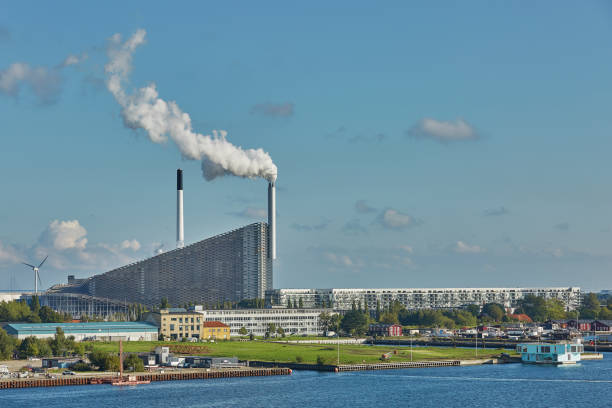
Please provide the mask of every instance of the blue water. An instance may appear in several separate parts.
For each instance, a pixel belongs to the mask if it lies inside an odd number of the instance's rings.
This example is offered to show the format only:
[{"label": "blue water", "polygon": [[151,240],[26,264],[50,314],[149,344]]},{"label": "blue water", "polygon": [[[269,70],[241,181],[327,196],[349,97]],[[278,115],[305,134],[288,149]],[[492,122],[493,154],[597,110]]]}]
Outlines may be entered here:
[{"label": "blue water", "polygon": [[25,407],[88,407],[148,407],[241,407],[391,407],[408,406],[421,407],[594,407],[610,406],[609,397],[612,390],[612,353],[606,353],[603,361],[586,361],[574,366],[553,367],[517,364],[394,370],[340,373],[295,372],[290,376],[160,382],[127,388],[103,385],[7,390],[0,390],[0,408]]}]

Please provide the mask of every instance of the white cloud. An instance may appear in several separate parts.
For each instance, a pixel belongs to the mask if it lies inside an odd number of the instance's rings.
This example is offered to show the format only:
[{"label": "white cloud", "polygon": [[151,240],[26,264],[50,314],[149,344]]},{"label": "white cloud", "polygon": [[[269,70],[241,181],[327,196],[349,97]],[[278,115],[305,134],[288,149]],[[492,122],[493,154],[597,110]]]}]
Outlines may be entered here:
[{"label": "white cloud", "polygon": [[454,121],[440,121],[430,118],[425,118],[420,121],[410,130],[407,133],[413,137],[428,138],[441,142],[463,141],[468,140],[475,140],[479,138],[477,131],[472,126],[462,119],[458,119]]},{"label": "white cloud", "polygon": [[457,241],[457,242],[454,249],[456,253],[472,254],[476,254],[485,252],[485,249],[477,245],[470,245],[462,241]]},{"label": "white cloud", "polygon": [[87,242],[87,232],[85,228],[81,226],[78,220],[63,221],[53,220],[42,234],[40,241],[43,244],[47,246],[51,246],[55,249],[60,251],[68,249],[85,249]]},{"label": "white cloud", "polygon": [[123,249],[129,249],[133,251],[137,251],[141,249],[141,244],[135,239],[131,239],[133,240],[125,240],[120,244],[120,248]]},{"label": "white cloud", "polygon": [[82,62],[89,57],[84,53],[80,55],[68,55],[65,59],[60,65],[61,67],[65,67],[78,64]]},{"label": "white cloud", "polygon": [[404,229],[412,226],[416,223],[414,218],[411,216],[394,209],[390,208],[383,211],[379,216],[378,220],[381,225],[386,228],[398,230]]},{"label": "white cloud", "polygon": [[19,263],[19,258],[18,251],[14,247],[9,245],[5,245],[0,241],[0,265]]}]

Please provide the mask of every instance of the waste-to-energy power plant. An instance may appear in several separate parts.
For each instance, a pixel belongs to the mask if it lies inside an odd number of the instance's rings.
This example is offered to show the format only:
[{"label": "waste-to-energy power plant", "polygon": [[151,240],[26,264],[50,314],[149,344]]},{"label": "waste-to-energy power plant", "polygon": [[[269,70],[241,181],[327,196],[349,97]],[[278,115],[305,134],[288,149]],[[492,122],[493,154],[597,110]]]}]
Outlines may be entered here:
[{"label": "waste-to-energy power plant", "polygon": [[[255,223],[185,246],[184,241],[183,214],[183,186],[182,169],[177,171],[177,248],[173,250],[85,279],[74,280],[66,285],[56,285],[47,292],[48,296],[66,293],[82,294],[89,297],[112,299],[123,302],[143,304],[149,306],[158,306],[162,298],[166,298],[173,305],[193,303],[213,306],[220,302],[230,301],[237,302],[244,299],[264,298],[266,290],[273,289],[273,260],[275,256],[275,187],[273,181],[268,184],[268,223],[262,222]],[[46,300],[42,297],[41,304]]]}]

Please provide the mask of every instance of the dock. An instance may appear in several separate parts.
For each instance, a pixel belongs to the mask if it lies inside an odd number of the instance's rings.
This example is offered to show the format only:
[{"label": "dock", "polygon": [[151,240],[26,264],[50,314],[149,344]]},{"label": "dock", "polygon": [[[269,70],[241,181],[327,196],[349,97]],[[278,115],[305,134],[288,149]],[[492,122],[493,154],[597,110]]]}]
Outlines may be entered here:
[{"label": "dock", "polygon": [[[207,379],[248,377],[262,376],[291,375],[291,369],[282,367],[276,367],[274,368],[238,369],[220,370],[211,370],[207,371],[203,370],[184,372],[160,373],[141,373],[136,375],[136,379],[140,381],[167,381],[184,380]],[[36,378],[12,379],[0,380],[0,389],[43,387],[68,386],[102,384],[110,384],[111,380],[120,377],[102,376],[78,376],[63,376],[56,378]]]}]

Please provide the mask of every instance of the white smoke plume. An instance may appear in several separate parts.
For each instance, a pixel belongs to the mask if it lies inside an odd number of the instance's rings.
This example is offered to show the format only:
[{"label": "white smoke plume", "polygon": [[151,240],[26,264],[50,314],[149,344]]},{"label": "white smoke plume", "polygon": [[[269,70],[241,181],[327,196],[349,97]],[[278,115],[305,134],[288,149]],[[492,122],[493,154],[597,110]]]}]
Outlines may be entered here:
[{"label": "white smoke plume", "polygon": [[248,178],[261,177],[273,182],[277,175],[277,168],[268,153],[261,149],[245,149],[235,146],[226,139],[227,132],[221,130],[212,132],[212,135],[204,135],[193,131],[190,116],[179,108],[176,102],[160,99],[155,84],[150,84],[131,93],[126,92],[125,85],[132,67],[132,56],[135,49],[145,41],[146,30],[140,29],[123,43],[120,33],[111,36],[108,51],[109,61],[105,67],[107,78],[107,87],[121,106],[121,114],[125,125],[131,129],[144,129],[153,143],[164,143],[169,136],[185,158],[202,161],[203,176],[208,180],[225,175],[232,175]]}]

